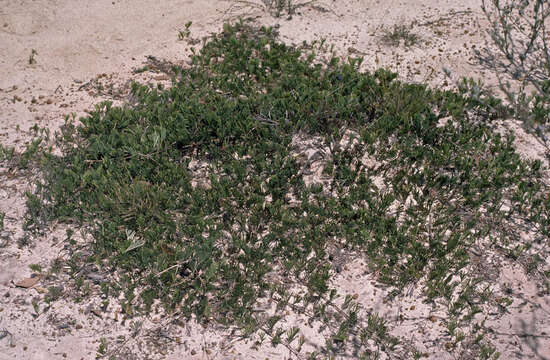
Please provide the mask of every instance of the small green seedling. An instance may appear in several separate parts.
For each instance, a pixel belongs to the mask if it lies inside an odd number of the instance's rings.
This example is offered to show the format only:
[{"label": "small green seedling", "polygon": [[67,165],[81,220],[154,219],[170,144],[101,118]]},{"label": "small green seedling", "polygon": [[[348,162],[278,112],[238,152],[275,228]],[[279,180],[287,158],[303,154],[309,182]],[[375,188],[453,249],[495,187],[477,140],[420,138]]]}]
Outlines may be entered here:
[{"label": "small green seedling", "polygon": [[183,40],[189,37],[190,35],[190,28],[192,24],[192,21],[188,21],[184,26],[185,26],[185,29],[181,31],[179,31],[178,35],[178,39],[181,40]]}]

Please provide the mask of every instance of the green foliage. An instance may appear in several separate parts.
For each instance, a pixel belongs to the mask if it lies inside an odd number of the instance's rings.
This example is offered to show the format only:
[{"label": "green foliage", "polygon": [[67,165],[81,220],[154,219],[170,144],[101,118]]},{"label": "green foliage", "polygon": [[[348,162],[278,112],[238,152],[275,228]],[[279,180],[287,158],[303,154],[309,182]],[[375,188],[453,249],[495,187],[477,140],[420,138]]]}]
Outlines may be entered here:
[{"label": "green foliage", "polygon": [[48,293],[45,295],[44,300],[45,302],[50,303],[55,301],[62,297],[63,293],[63,287],[61,286],[52,286],[48,287]]},{"label": "green foliage", "polygon": [[42,267],[38,264],[30,264],[29,266],[29,270],[30,269],[35,272],[37,273],[41,273],[42,271]]},{"label": "green foliage", "polygon": [[[253,311],[260,298],[272,298],[283,310],[293,296],[287,289],[293,284],[307,287],[307,294],[294,299],[325,324],[335,322],[329,313],[335,293],[329,282],[337,267],[328,254],[329,246],[352,250],[366,258],[381,281],[400,288],[426,278],[428,297],[449,297],[454,284],[450,279],[468,264],[468,246],[488,235],[514,239],[514,228],[506,227],[505,219],[515,217],[533,225],[542,234],[549,236],[548,200],[540,172],[540,162],[522,161],[512,147],[512,137],[495,134],[473,115],[496,116],[494,107],[456,93],[431,90],[422,85],[400,83],[394,73],[381,69],[372,74],[358,72],[361,59],[340,60],[334,57],[325,64],[317,64],[314,51],[290,47],[278,42],[271,28],[254,29],[242,24],[224,26],[223,32],[209,40],[187,68],[179,69],[175,83],[167,89],[134,84],[132,90],[137,103],[120,107],[104,102],[78,125],[68,120],[58,140],[63,156],[47,155],[43,163],[44,177],[35,194],[29,194],[29,217],[42,216],[85,223],[93,227],[95,255],[90,261],[121,270],[124,297],[123,308],[128,315],[148,308],[158,298],[168,310],[177,309],[184,315],[240,327],[245,335],[261,329],[270,336],[273,346],[290,344],[299,334],[275,326],[280,317],[273,317],[267,325]],[[383,348],[390,352],[396,340],[388,335],[384,320],[373,314],[363,319],[348,297],[345,315],[328,343],[333,345],[355,338],[360,345],[371,339],[386,344]],[[302,166],[291,145],[296,134],[321,137],[330,149],[329,184],[307,186],[302,175]],[[207,163],[208,173],[196,186],[192,160]],[[338,146],[346,130],[354,130],[358,141],[354,146]]]},{"label": "green foliage", "polygon": [[0,162],[5,162],[10,167],[20,170],[25,170],[29,169],[31,164],[35,165],[40,162],[43,153],[52,150],[50,149],[46,149],[44,144],[49,140],[50,134],[48,129],[40,128],[36,125],[31,128],[34,136],[33,140],[25,146],[25,150],[21,152],[16,151],[14,147],[8,147],[0,144]]},{"label": "green foliage", "polygon": [[8,161],[12,159],[14,157],[15,153],[15,149],[12,147],[7,147],[0,144],[0,161]]},{"label": "green foliage", "polygon": [[406,47],[410,47],[417,44],[420,40],[420,38],[417,34],[413,33],[409,27],[404,25],[394,25],[392,29],[390,30],[385,29],[382,37],[382,41],[391,46],[398,47],[402,44]]},{"label": "green foliage", "polygon": [[190,28],[192,24],[192,21],[190,21],[185,24],[185,29],[178,32],[178,39],[181,40],[183,40],[189,37],[190,35]]},{"label": "green foliage", "polygon": [[98,359],[102,357],[107,353],[108,347],[108,343],[106,338],[102,337],[100,339],[97,351],[97,355],[96,358]]}]

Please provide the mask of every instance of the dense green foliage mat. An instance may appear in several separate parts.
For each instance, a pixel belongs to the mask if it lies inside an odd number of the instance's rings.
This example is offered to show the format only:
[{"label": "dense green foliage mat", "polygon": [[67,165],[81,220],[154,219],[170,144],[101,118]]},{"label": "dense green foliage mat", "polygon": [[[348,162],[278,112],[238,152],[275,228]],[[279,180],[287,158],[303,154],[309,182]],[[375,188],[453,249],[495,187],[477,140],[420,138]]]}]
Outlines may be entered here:
[{"label": "dense green foliage mat", "polygon": [[[135,84],[132,91],[133,102],[119,107],[105,102],[77,125],[67,122],[59,139],[62,156],[49,155],[43,165],[44,175],[36,193],[29,197],[29,221],[38,221],[38,215],[86,224],[92,228],[94,256],[86,260],[119,271],[120,280],[102,288],[106,294],[125,293],[123,308],[127,315],[148,310],[157,298],[170,311],[238,327],[244,335],[262,331],[274,342],[300,349],[299,329],[281,330],[276,326],[285,308],[300,309],[335,329],[323,351],[329,353],[337,351],[332,347],[350,340],[359,351],[369,338],[385,344],[384,351],[391,352],[398,340],[390,337],[377,314],[364,314],[349,296],[338,305],[333,275],[340,271],[330,251],[337,248],[364,259],[380,281],[394,286],[396,295],[408,284],[424,281],[427,299],[450,298],[460,282],[452,278],[467,267],[471,245],[484,239],[497,242],[509,250],[519,245],[519,230],[512,223],[521,223],[546,242],[549,234],[548,200],[538,161],[522,161],[512,146],[513,137],[498,134],[488,125],[507,110],[495,99],[478,100],[463,93],[437,91],[423,85],[398,82],[395,74],[380,69],[373,74],[358,71],[362,59],[321,61],[310,44],[292,48],[277,41],[274,30],[235,24],[208,40],[188,68],[174,69],[174,84],[167,89]],[[304,157],[299,155],[295,145],[298,138],[317,138],[323,143],[323,171],[326,181],[307,186],[304,180]],[[279,306],[272,317],[254,311],[260,299],[273,298]],[[340,145],[345,133],[356,135],[350,146]],[[197,162],[207,167],[201,176],[190,167]],[[339,307],[341,316],[331,316],[330,307]]]}]

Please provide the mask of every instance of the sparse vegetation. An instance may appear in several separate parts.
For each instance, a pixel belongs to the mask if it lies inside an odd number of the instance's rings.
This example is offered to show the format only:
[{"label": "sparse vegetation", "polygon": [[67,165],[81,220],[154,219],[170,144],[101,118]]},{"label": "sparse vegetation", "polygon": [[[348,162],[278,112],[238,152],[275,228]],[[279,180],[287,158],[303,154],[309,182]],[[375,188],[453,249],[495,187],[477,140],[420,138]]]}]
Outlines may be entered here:
[{"label": "sparse vegetation", "polygon": [[[503,253],[522,245],[519,222],[547,240],[550,232],[548,189],[541,179],[541,162],[522,160],[512,147],[513,136],[497,134],[487,125],[507,108],[494,97],[483,102],[465,92],[434,91],[423,85],[401,83],[392,72],[381,69],[371,74],[358,71],[362,59],[343,61],[335,57],[322,64],[316,63],[315,47],[292,48],[279,42],[274,29],[227,24],[221,34],[212,37],[192,59],[191,67],[177,69],[176,80],[170,88],[132,84],[134,103],[119,107],[105,101],[78,124],[68,120],[57,140],[62,155],[46,154],[41,163],[43,178],[29,197],[28,225],[55,219],[89,225],[94,238],[92,257],[73,257],[75,270],[80,262],[96,263],[121,277],[115,282],[102,284],[102,293],[125,296],[121,306],[126,316],[151,311],[158,300],[170,314],[239,327],[241,335],[281,345],[300,358],[305,340],[300,328],[283,323],[288,308],[306,318],[326,340],[317,350],[327,358],[349,350],[365,358],[380,352],[404,358],[419,356],[417,350],[389,334],[385,319],[361,307],[351,294],[341,294],[332,280],[342,269],[332,253],[340,249],[350,256],[365,259],[371,271],[398,294],[408,285],[423,283],[427,300],[447,302],[449,310],[448,328],[456,343],[449,343],[449,351],[455,351],[461,342],[476,340],[470,348],[480,359],[496,356],[494,348],[484,342],[481,324],[465,329],[479,309],[479,300],[491,298],[483,288],[483,277],[468,270],[471,247],[487,240]],[[299,139],[317,139],[313,156],[307,156]],[[83,296],[90,292],[90,283],[78,276],[75,281]],[[273,311],[259,311],[265,301],[276,305]],[[307,176],[318,168],[324,175],[312,181]],[[102,340],[97,354],[107,354],[107,342]],[[399,41],[412,35],[404,30]],[[37,153],[31,144],[29,154]]]},{"label": "sparse vegetation", "polygon": [[42,272],[42,267],[38,264],[30,264],[29,267],[33,272],[40,273]]},{"label": "sparse vegetation", "polygon": [[180,31],[178,35],[179,40],[183,40],[187,39],[190,35],[190,28],[192,24],[192,21],[189,21],[184,25],[185,29]]},{"label": "sparse vegetation", "polygon": [[527,1],[515,0],[500,1],[496,0],[483,0],[482,9],[491,25],[488,32],[498,52],[493,51],[491,45],[476,53],[481,63],[498,74],[504,74],[510,78],[519,82],[519,88],[513,88],[504,76],[499,76],[500,86],[513,110],[513,116],[522,122],[526,130],[536,135],[548,149],[548,134],[550,118],[550,52],[546,27],[547,21],[550,16],[550,11],[547,0],[531,0]]},{"label": "sparse vegetation", "polygon": [[391,30],[385,29],[383,30],[383,34],[381,38],[383,42],[391,46],[398,47],[402,45],[406,47],[410,47],[418,44],[420,40],[420,36],[414,33],[409,26],[396,24]]},{"label": "sparse vegetation", "polygon": [[312,6],[323,11],[327,11],[321,6],[315,6],[318,1],[314,0],[242,0],[226,0],[234,4],[227,9],[227,13],[238,13],[242,15],[244,13],[257,11],[266,12],[277,18],[284,16],[292,17],[296,12],[296,10],[303,7]]}]

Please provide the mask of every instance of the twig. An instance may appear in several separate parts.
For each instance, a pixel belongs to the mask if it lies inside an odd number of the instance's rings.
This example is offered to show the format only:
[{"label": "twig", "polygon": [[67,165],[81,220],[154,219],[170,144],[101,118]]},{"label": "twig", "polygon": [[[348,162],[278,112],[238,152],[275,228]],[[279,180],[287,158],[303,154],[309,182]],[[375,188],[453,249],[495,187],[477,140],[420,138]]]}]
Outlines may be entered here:
[{"label": "twig", "polygon": [[460,15],[468,15],[472,13],[472,11],[470,10],[466,10],[462,11],[452,11],[446,16],[439,18],[436,20],[430,21],[423,23],[418,23],[417,26],[428,26],[443,22],[444,21],[448,21],[454,19],[455,16]]},{"label": "twig", "polygon": [[[132,333],[132,336],[127,339],[114,349],[98,357],[98,358],[110,357],[117,354],[131,341],[136,339],[143,331],[141,327]],[[179,311],[177,311],[172,314],[168,316],[167,320],[157,326],[147,330],[148,334],[156,332],[160,329],[164,328],[170,323],[174,321],[177,316],[181,315]]]},{"label": "twig", "polygon": [[156,274],[156,278],[157,277],[170,270],[174,268],[178,268],[181,267],[181,264],[179,263],[176,264],[171,266],[160,272]]}]

